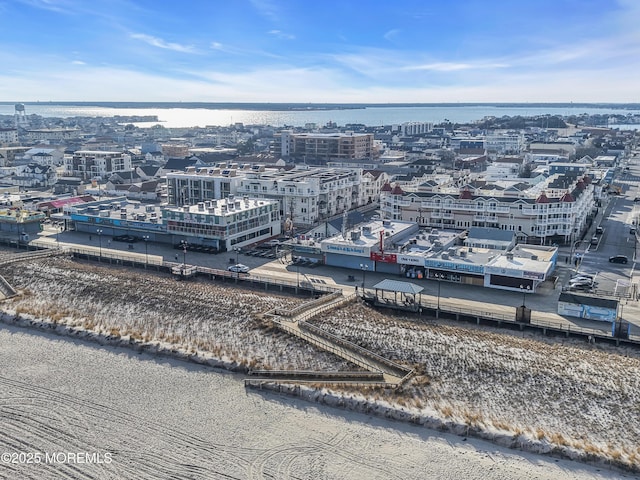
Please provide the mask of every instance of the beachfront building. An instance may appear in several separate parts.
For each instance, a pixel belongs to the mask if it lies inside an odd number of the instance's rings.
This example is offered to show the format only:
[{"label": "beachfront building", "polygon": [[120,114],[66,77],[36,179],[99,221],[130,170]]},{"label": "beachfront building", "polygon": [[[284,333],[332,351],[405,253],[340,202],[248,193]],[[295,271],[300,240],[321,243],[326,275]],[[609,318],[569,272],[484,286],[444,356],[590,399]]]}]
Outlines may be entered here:
[{"label": "beachfront building", "polygon": [[41,212],[18,207],[12,207],[10,208],[4,208],[0,209],[0,239],[5,242],[12,243],[24,243],[28,242],[31,236],[39,232],[41,223],[45,218],[45,214]]},{"label": "beachfront building", "polygon": [[110,151],[79,150],[71,154],[64,154],[65,175],[79,177],[86,180],[99,178],[102,179],[119,172],[128,172],[132,170],[131,156],[122,152]]},{"label": "beachfront building", "polygon": [[460,187],[442,187],[432,192],[414,191],[405,191],[398,184],[393,187],[388,184],[383,187],[381,195],[381,212],[386,219],[418,222],[423,227],[464,230],[474,227],[488,227],[514,232],[518,243],[549,245],[556,243],[570,244],[586,229],[593,214],[594,204],[594,187],[590,177],[583,172],[577,175],[567,175],[557,174],[531,185],[516,181],[511,183],[470,182]]},{"label": "beachfront building", "polygon": [[225,199],[229,194],[277,200],[280,206],[280,214],[283,220],[288,220],[289,225],[304,226],[311,226],[322,220],[351,209],[371,204],[377,204],[381,187],[389,178],[385,173],[378,171],[364,171],[360,169],[348,169],[317,167],[309,167],[290,169],[266,168],[262,165],[248,165],[241,167],[233,163],[228,167],[190,167],[184,172],[172,172],[167,174],[167,185],[168,203],[175,206],[190,205],[209,200]]},{"label": "beachfront building", "polygon": [[163,208],[163,222],[166,226],[167,232],[175,238],[185,238],[198,244],[214,247],[221,251],[230,251],[237,248],[279,236],[281,232],[281,220],[279,212],[279,203],[276,201],[229,195],[226,199],[201,202],[196,205]]},{"label": "beachfront building", "polygon": [[480,286],[526,293],[535,293],[542,282],[549,280],[556,266],[558,251],[557,247],[530,245],[515,245],[515,233],[493,229],[472,229],[469,233],[452,230],[420,229],[414,222],[382,221],[369,221],[352,228],[344,227],[341,233],[320,242],[324,264],[352,269],[364,278],[367,272],[381,272],[419,280],[423,279]]},{"label": "beachfront building", "polygon": [[185,241],[191,248],[206,251],[231,251],[235,248],[266,240],[281,234],[281,220],[279,215],[278,202],[261,199],[239,198],[231,195],[225,199],[201,202],[197,204],[177,207],[162,207],[154,205],[146,205],[129,201],[124,197],[111,198],[78,204],[65,205],[63,217],[73,229],[101,236],[105,242],[105,246],[116,236],[126,236],[141,240],[146,237],[148,241],[175,245]]},{"label": "beachfront building", "polygon": [[367,159],[374,158],[374,135],[367,133],[342,132],[334,133],[295,133],[291,130],[283,130],[275,135],[271,150],[274,155],[284,158],[316,164],[326,164],[331,161]]}]

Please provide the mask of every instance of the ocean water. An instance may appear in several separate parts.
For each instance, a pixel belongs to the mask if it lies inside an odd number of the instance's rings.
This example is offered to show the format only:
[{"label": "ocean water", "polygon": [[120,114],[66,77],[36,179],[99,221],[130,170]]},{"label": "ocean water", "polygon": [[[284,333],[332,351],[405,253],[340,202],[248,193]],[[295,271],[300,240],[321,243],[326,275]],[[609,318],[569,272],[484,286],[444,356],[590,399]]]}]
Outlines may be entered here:
[{"label": "ocean water", "polygon": [[[548,114],[552,115],[607,114],[639,114],[640,110],[632,110],[613,107],[599,108],[595,106],[567,106],[484,105],[376,106],[363,108],[326,110],[267,110],[218,108],[207,106],[200,108],[154,107],[147,104],[142,108],[78,105],[60,105],[48,104],[25,104],[25,113],[49,117],[67,118],[76,116],[91,117],[132,116],[156,115],[160,122],[144,122],[136,125],[141,126],[150,126],[159,123],[168,128],[218,126],[227,126],[235,123],[269,125],[280,127],[289,126],[302,127],[309,123],[314,123],[321,126],[334,121],[339,127],[348,124],[364,124],[369,126],[399,124],[406,122],[432,122],[437,123],[447,120],[456,123],[477,121],[487,116],[532,116]],[[14,104],[0,104],[0,115],[14,115]]]}]

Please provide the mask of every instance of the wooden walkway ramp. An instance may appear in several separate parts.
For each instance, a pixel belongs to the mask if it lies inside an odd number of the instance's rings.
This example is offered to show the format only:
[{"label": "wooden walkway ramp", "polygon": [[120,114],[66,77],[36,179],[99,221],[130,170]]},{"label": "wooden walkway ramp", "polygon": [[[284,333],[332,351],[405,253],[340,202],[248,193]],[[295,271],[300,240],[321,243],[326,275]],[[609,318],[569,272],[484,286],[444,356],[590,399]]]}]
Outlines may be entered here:
[{"label": "wooden walkway ramp", "polygon": [[307,322],[310,318],[333,309],[338,308],[357,299],[355,294],[347,296],[332,294],[307,303],[295,310],[287,312],[281,315],[277,311],[271,313],[272,321],[278,328],[303,340],[321,349],[334,354],[350,362],[363,368],[366,372],[313,372],[305,371],[301,372],[291,371],[284,373],[280,371],[267,374],[264,370],[250,372],[251,378],[245,379],[245,386],[257,386],[260,382],[281,383],[329,383],[352,384],[389,387],[398,387],[414,374],[413,370],[383,357],[374,352],[324,330]]}]

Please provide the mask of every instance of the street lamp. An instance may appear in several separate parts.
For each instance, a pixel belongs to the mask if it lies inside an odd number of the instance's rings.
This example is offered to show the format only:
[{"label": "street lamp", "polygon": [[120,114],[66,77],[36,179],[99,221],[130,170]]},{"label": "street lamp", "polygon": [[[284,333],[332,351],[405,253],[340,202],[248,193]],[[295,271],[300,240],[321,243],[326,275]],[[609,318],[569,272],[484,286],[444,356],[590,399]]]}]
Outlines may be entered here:
[{"label": "street lamp", "polygon": [[101,236],[103,232],[103,230],[101,229],[97,229],[96,232],[98,234],[99,242],[99,262],[101,262]]},{"label": "street lamp", "polygon": [[234,247],[234,250],[236,254],[236,264],[235,262],[236,268],[236,276],[235,274],[236,283],[237,283],[239,276],[239,270],[238,266],[239,262],[239,256],[240,248],[236,247]]},{"label": "street lamp", "polygon": [[521,290],[523,294],[523,300],[522,307],[525,308],[526,308],[526,304],[525,302],[527,290],[528,292],[531,288],[531,286],[529,285],[524,286],[526,285],[521,284],[520,287]]},{"label": "street lamp", "polygon": [[57,223],[55,224],[56,232],[56,238],[57,248],[59,248],[59,235],[62,230],[62,225],[61,223]]},{"label": "street lamp", "polygon": [[362,294],[364,298],[365,288],[365,278],[366,272],[369,268],[369,265],[367,264],[360,264],[360,268],[361,268],[363,274],[362,279]]},{"label": "street lamp", "polygon": [[441,285],[441,281],[444,277],[444,274],[440,273],[434,273],[434,278],[437,280],[438,284],[437,305],[437,317],[439,317],[440,305]]},{"label": "street lamp", "polygon": [[180,243],[183,249],[183,267],[186,271],[186,255],[188,242],[185,240],[181,240]]},{"label": "street lamp", "polygon": [[148,244],[149,236],[147,235],[145,235],[142,237],[145,243],[145,269],[147,268],[148,264]]}]

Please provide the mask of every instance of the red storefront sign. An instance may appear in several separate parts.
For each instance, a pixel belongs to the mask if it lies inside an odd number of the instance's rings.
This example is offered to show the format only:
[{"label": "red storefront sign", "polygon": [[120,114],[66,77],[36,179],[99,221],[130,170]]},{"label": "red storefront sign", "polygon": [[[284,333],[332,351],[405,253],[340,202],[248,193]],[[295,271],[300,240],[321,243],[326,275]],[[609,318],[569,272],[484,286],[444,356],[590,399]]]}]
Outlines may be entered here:
[{"label": "red storefront sign", "polygon": [[388,263],[397,263],[397,256],[398,255],[394,254],[375,252],[371,252],[370,255],[370,259],[377,262]]}]

